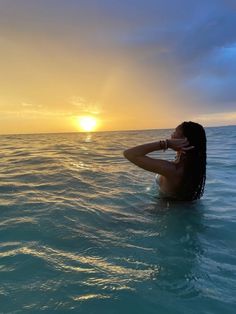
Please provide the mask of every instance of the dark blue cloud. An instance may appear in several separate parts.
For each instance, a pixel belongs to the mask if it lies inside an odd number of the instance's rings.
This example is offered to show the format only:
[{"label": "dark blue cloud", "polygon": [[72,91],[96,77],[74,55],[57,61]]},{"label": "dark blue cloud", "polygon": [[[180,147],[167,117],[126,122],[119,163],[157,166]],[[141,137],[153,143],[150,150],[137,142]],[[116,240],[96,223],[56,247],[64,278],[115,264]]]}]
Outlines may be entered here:
[{"label": "dark blue cloud", "polygon": [[207,103],[209,106],[231,110],[236,100],[236,4],[235,0],[99,0],[22,0],[18,2],[10,0],[1,0],[0,5],[0,26],[2,30],[7,30],[9,35],[14,29],[22,32],[22,36],[41,36],[44,32],[54,40],[61,40],[67,43],[68,49],[78,50],[77,39],[84,42],[84,46],[90,47],[100,53],[111,50],[113,55],[118,59],[120,54],[130,57],[137,67],[141,65],[150,69],[150,78],[157,79],[160,68],[167,71],[169,77],[176,76],[176,89],[192,93],[203,105]]},{"label": "dark blue cloud", "polygon": [[229,109],[235,109],[236,91],[235,87],[236,79],[236,44],[219,48],[215,49],[204,58],[201,59],[194,63],[192,76],[189,74],[187,80],[186,78],[185,84],[194,91],[194,90],[201,94],[202,99],[209,99],[216,107],[220,107],[223,103]]},{"label": "dark blue cloud", "polygon": [[[146,63],[157,68],[161,65],[172,66],[173,72],[177,71],[179,76],[179,88],[189,90],[201,101],[219,109],[223,105],[230,110],[235,106],[236,96],[236,19],[236,4],[231,1],[199,1],[184,0],[180,1],[148,1],[145,6],[143,1],[138,1],[138,5],[132,7],[134,1],[123,2],[116,7],[116,18],[123,18],[126,22],[129,17],[134,18],[131,22],[132,26],[127,33],[121,33],[119,38],[115,38],[132,51],[136,51],[136,55],[148,50],[152,52],[147,55]],[[124,16],[120,13],[124,11]]]}]

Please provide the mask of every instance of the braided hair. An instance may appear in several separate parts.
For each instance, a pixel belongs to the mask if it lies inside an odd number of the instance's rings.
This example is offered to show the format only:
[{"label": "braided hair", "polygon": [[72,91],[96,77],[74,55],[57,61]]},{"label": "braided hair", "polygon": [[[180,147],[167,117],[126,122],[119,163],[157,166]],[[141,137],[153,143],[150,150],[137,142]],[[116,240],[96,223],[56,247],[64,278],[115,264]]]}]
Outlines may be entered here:
[{"label": "braided hair", "polygon": [[184,170],[180,193],[179,194],[181,199],[193,201],[192,200],[200,199],[204,192],[205,183],[206,177],[206,137],[204,128],[199,124],[194,122],[188,121],[190,122],[183,122],[181,125],[182,131],[184,135],[188,140],[190,146],[194,146],[194,148],[186,152],[184,159]]}]

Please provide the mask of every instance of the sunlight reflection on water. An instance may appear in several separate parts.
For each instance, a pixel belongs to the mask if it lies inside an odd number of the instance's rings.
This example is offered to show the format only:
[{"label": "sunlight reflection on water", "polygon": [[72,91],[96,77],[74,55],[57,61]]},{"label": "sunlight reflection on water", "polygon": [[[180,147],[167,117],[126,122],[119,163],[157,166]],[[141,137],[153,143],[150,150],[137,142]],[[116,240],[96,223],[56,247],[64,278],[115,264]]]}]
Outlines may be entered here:
[{"label": "sunlight reflection on water", "polygon": [[[157,307],[163,313],[184,313],[194,308],[196,312],[223,313],[233,313],[235,278],[235,258],[234,245],[236,216],[234,206],[236,199],[234,188],[236,177],[233,171],[235,160],[231,153],[235,140],[236,127],[207,129],[208,139],[208,166],[206,190],[203,199],[194,203],[174,202],[160,197],[154,174],[146,172],[127,162],[122,155],[124,149],[135,145],[168,137],[171,130],[159,130],[95,133],[1,136],[1,148],[0,152],[2,164],[0,171],[1,209],[0,235],[1,311],[8,313],[24,313],[29,310],[33,313],[43,310],[48,312],[59,311],[66,313],[77,310],[81,313],[93,313],[99,311],[103,313],[129,313],[133,310],[137,313],[156,313]],[[156,158],[174,159],[174,152],[154,152]],[[225,147],[223,155],[217,144],[224,137]]]}]

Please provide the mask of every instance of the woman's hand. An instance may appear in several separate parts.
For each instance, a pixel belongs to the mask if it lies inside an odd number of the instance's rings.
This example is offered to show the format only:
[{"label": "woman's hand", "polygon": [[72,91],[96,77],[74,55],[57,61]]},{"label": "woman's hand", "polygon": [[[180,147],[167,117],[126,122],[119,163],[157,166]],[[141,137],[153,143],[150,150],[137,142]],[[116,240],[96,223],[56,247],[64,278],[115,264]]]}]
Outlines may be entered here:
[{"label": "woman's hand", "polygon": [[168,144],[168,147],[176,151],[181,151],[183,153],[187,153],[185,152],[194,148],[194,146],[189,146],[189,142],[187,138],[181,138],[179,139],[169,139],[167,140]]}]

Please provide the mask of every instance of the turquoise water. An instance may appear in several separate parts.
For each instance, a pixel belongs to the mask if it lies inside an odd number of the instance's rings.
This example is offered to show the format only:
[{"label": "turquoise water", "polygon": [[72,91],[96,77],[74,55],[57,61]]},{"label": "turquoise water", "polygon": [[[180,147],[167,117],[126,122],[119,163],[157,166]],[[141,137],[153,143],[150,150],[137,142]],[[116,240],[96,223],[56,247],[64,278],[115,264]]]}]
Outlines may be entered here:
[{"label": "turquoise water", "polygon": [[[160,130],[67,134],[23,135],[0,136],[1,175],[0,192],[0,313],[119,313],[154,314],[212,313],[216,314],[235,313],[236,259],[235,249],[236,223],[236,126],[229,127],[207,128],[208,150],[207,180],[204,197],[199,201],[192,203],[176,203],[160,199],[155,181],[155,174],[140,169],[123,158],[122,151],[128,147],[169,137],[173,130]],[[153,157],[174,159],[174,151],[152,153]]]}]

